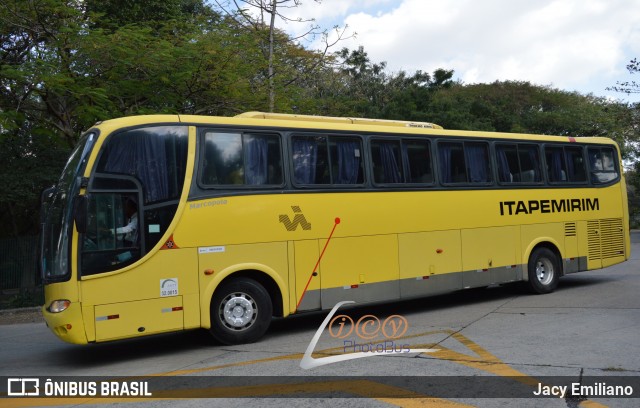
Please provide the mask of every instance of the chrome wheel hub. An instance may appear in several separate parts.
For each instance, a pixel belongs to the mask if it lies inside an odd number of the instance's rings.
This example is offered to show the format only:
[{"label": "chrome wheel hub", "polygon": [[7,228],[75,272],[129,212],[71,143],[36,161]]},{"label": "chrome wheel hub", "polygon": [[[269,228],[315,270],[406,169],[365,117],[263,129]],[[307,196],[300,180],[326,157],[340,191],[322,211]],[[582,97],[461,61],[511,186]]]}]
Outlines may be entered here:
[{"label": "chrome wheel hub", "polygon": [[544,285],[548,285],[553,279],[554,274],[553,265],[550,260],[545,258],[546,259],[539,259],[536,264],[536,268],[535,270],[537,279],[540,283]]},{"label": "chrome wheel hub", "polygon": [[257,316],[258,311],[256,303],[250,296],[245,293],[234,293],[229,295],[221,302],[220,313],[221,320],[226,327],[235,331],[244,330],[250,327],[254,322]]}]

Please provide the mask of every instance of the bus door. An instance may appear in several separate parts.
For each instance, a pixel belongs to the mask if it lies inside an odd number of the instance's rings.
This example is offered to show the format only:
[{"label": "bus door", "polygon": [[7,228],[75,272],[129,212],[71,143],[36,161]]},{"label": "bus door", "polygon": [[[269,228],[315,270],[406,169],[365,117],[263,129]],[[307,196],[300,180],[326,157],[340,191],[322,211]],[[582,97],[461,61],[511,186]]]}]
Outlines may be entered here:
[{"label": "bus door", "polygon": [[199,323],[199,312],[197,273],[197,257],[191,249],[182,250],[172,239],[169,229],[176,215],[185,179],[188,144],[188,127],[165,126],[130,130],[112,135],[106,140],[87,188],[88,204],[87,227],[78,242],[79,254],[80,288],[88,338],[100,341],[177,330],[185,327],[185,316],[189,311]]}]

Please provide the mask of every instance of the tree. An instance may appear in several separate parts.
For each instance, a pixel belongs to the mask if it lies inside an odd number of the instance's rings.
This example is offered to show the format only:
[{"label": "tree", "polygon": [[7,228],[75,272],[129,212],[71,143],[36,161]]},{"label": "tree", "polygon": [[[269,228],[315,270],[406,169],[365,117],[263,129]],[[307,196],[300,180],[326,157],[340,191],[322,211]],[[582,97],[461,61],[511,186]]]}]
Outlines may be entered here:
[{"label": "tree", "polygon": [[[611,90],[628,94],[640,93],[640,83],[633,81],[627,81],[619,82],[621,81],[616,82],[616,86],[608,87],[607,90]],[[640,73],[640,62],[635,58],[633,58],[626,67],[630,74]]]},{"label": "tree", "polygon": [[605,98],[565,91],[523,82],[506,81],[489,84],[478,84],[470,85],[456,84],[448,88],[442,89],[434,96],[430,109],[433,121],[447,128],[522,133],[544,134],[579,137],[584,136],[600,136],[609,137],[617,141],[621,148],[625,159],[633,159],[638,155],[637,136],[633,126],[633,112],[626,104],[610,101]]},{"label": "tree", "polygon": [[[248,80],[252,70],[235,50],[243,48],[249,40],[245,34],[232,31],[210,10],[194,16],[196,1],[173,1],[181,6],[190,5],[182,15],[171,14],[172,20],[155,20],[168,17],[153,13],[148,21],[126,22],[127,13],[109,15],[106,11],[117,9],[116,5],[127,1],[115,1],[99,3],[103,9],[88,10],[98,3],[93,1],[29,0],[7,0],[0,4],[0,138],[2,161],[0,165],[5,189],[0,197],[0,219],[13,223],[10,232],[17,235],[36,231],[39,190],[56,182],[69,150],[75,145],[81,132],[99,120],[132,114],[185,112],[225,115],[242,110],[256,102]],[[122,20],[114,22],[111,17]]]},{"label": "tree", "polygon": [[[289,18],[281,11],[297,7],[302,4],[302,0],[242,0],[220,1],[214,1],[220,10],[235,21],[238,25],[249,28],[257,34],[258,43],[256,44],[266,62],[266,78],[268,94],[268,111],[273,112],[276,107],[276,95],[278,87],[285,88],[319,72],[330,59],[328,55],[329,50],[339,42],[350,37],[345,37],[347,27],[341,28],[336,25],[333,29],[336,35],[330,40],[329,31],[313,23],[315,19]],[[319,36],[324,48],[316,52],[306,52],[302,59],[278,59],[279,49],[295,48],[302,49],[298,42],[302,40],[312,40]],[[307,31],[295,38],[290,37],[276,27],[276,22],[279,18],[283,22],[310,23]],[[322,0],[312,0],[320,4]],[[278,85],[276,79],[281,79]]]},{"label": "tree", "polygon": [[318,88],[319,95],[316,99],[324,101],[324,105],[321,109],[323,114],[344,115],[375,118],[422,121],[428,121],[428,111],[431,98],[440,89],[448,87],[452,84],[453,71],[441,69],[436,70],[433,75],[420,71],[410,74],[403,71],[392,73],[386,72],[386,62],[373,63],[362,46],[355,50],[343,49],[336,53],[336,68],[322,79],[326,82]]}]

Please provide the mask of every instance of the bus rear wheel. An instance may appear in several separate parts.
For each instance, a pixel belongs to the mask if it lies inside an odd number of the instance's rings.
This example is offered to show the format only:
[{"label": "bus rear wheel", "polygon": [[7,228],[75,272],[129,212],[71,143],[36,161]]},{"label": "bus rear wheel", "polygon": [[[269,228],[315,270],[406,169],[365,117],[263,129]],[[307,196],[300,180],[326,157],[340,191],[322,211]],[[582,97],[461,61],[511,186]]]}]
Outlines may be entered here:
[{"label": "bus rear wheel", "polygon": [[272,305],[270,297],[264,287],[254,280],[246,278],[238,278],[225,283],[215,291],[210,307],[211,325],[210,332],[215,339],[224,344],[236,344],[251,343],[260,339],[269,327],[272,316]]},{"label": "bus rear wheel", "polygon": [[561,272],[557,255],[551,250],[545,247],[541,247],[534,250],[529,258],[528,269],[528,287],[531,292],[539,294],[544,294],[552,292],[556,289]]}]

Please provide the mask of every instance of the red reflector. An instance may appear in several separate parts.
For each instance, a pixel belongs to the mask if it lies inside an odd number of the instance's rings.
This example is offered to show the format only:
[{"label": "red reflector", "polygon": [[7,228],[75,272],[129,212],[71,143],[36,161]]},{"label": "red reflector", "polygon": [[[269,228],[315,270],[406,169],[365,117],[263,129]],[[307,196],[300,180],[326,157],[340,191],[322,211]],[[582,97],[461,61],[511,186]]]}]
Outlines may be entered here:
[{"label": "red reflector", "polygon": [[111,315],[107,316],[107,320],[109,320],[118,319],[119,317],[119,315],[117,314],[115,315]]},{"label": "red reflector", "polygon": [[423,276],[422,278],[423,280],[428,279],[429,279],[429,276]]},{"label": "red reflector", "polygon": [[443,253],[443,249],[436,249],[436,253],[441,254],[439,253]]},{"label": "red reflector", "polygon": [[72,325],[70,324],[66,324],[66,328],[67,330],[71,330],[72,329]]},{"label": "red reflector", "polygon": [[351,288],[354,289],[359,287],[359,285],[355,284],[356,285],[351,285]]},{"label": "red reflector", "polygon": [[183,310],[183,307],[179,306],[181,307],[174,307],[170,310],[175,311],[179,311]]}]

